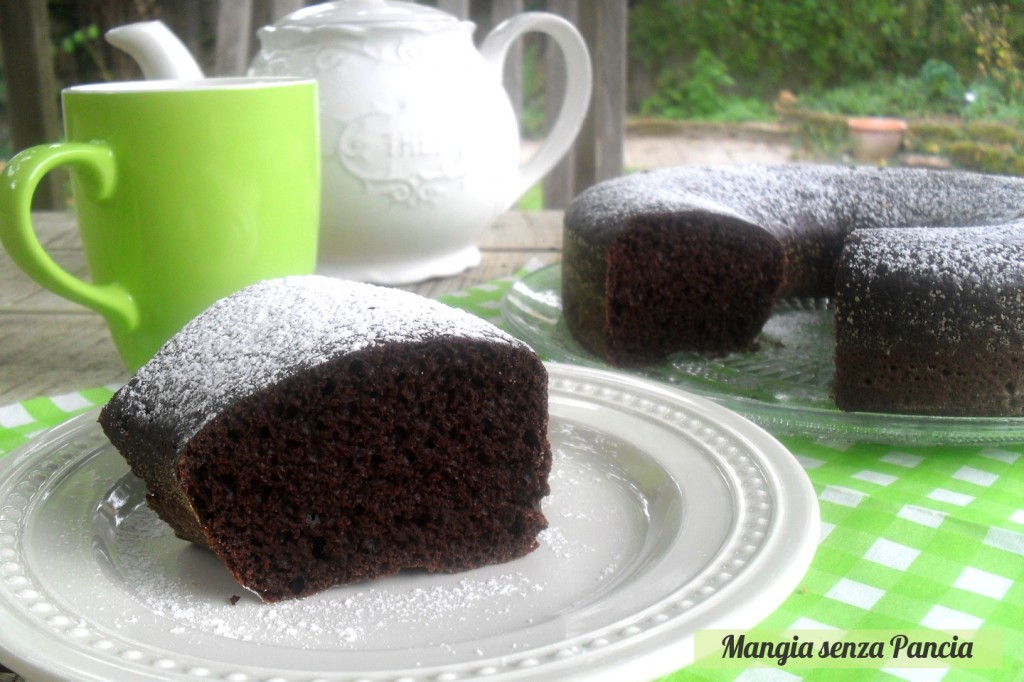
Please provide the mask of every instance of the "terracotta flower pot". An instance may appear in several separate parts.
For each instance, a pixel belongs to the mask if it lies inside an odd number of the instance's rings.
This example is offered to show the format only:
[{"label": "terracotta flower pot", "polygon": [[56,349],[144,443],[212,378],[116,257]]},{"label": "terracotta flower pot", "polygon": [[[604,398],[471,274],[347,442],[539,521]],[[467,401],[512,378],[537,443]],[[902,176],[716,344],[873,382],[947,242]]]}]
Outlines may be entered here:
[{"label": "terracotta flower pot", "polygon": [[853,143],[853,155],[858,161],[876,163],[882,161],[892,156],[899,151],[903,137],[908,127],[906,121],[894,118],[874,117],[860,117],[847,120]]}]

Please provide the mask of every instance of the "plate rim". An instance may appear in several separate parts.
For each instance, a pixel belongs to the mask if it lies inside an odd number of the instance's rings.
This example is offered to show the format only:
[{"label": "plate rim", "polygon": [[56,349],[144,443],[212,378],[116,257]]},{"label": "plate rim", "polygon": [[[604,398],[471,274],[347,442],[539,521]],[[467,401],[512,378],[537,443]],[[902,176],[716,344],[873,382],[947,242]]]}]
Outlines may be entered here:
[{"label": "plate rim", "polygon": [[[553,392],[558,381],[591,381],[606,389],[630,391],[682,406],[743,441],[756,462],[776,479],[773,484],[792,493],[780,499],[774,510],[783,520],[771,526],[770,550],[757,555],[757,567],[766,565],[775,572],[770,584],[754,589],[749,585],[751,569],[747,569],[743,590],[726,593],[726,610],[714,599],[694,606],[693,614],[712,618],[705,627],[727,623],[740,613],[754,612],[758,623],[786,599],[806,573],[816,550],[820,515],[815,489],[794,456],[778,440],[749,420],[708,399],[651,380],[615,372],[560,363],[546,363]],[[651,628],[647,633],[639,633],[636,641],[664,640],[676,648],[661,645],[637,655],[629,640],[601,645],[581,658],[574,657],[533,670],[519,669],[500,670],[497,679],[541,679],[555,673],[559,679],[622,679],[622,674],[637,675],[641,666],[645,676],[667,674],[692,662],[692,633],[678,633],[674,627]],[[41,434],[27,444],[0,458],[0,494],[5,490],[8,476],[34,457],[41,458],[58,444],[73,440],[83,429],[95,428],[97,407]],[[20,628],[0,628],[0,650],[26,667],[25,672],[49,677],[55,673],[52,657],[38,655],[38,642]],[[71,668],[60,667],[58,674],[72,675],[79,680],[88,677],[78,661],[94,662],[95,656],[64,646],[72,655]],[[0,622],[25,622],[25,614],[9,611],[6,596],[0,603]],[[100,661],[100,676],[111,671],[107,662]],[[578,672],[582,661],[600,667]],[[73,459],[80,460],[97,452],[93,449]],[[56,471],[71,465],[72,459],[57,466]],[[58,643],[64,639],[57,633],[50,633]],[[9,546],[0,541],[0,552]],[[7,574],[0,570],[0,581]],[[473,669],[484,667],[485,660]],[[0,554],[0,568],[5,564]]]},{"label": "plate rim", "polygon": [[[655,381],[710,400],[745,417],[757,425],[779,436],[825,437],[897,445],[957,445],[1013,443],[1024,442],[1024,417],[969,417],[833,411],[819,408],[770,403],[755,399],[706,391],[694,386],[669,382],[655,375],[649,375],[610,365],[581,348],[578,352],[569,348],[569,359],[555,357],[546,359],[630,374]],[[503,321],[510,333],[529,344],[535,343],[537,338],[523,321],[514,303],[522,288],[562,270],[559,262],[542,266],[528,273],[510,285],[499,302],[499,310]],[[556,289],[561,320],[561,279],[559,275]]]}]

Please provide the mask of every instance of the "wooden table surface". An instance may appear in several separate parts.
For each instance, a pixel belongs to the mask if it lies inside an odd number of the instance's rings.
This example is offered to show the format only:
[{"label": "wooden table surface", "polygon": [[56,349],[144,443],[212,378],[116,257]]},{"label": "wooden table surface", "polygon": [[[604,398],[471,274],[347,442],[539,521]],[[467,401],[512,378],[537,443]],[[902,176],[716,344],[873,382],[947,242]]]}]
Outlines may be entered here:
[{"label": "wooden table surface", "polygon": [[[102,316],[46,291],[15,266],[5,252],[0,251],[0,406],[40,396],[51,396],[91,387],[123,383],[129,376],[116,352]],[[513,273],[533,257],[547,263],[560,260],[561,236],[561,211],[538,212],[510,212],[501,216],[478,241],[483,257],[481,265],[459,275],[402,287],[430,297],[453,292]],[[33,222],[42,244],[56,261],[78,277],[88,277],[74,215],[69,212],[36,212]]]}]

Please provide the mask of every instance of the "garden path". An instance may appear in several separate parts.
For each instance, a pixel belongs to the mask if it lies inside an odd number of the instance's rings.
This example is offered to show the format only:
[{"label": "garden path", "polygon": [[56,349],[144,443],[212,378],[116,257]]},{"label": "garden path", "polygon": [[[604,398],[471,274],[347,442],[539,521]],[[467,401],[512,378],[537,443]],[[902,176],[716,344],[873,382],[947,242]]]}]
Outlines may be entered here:
[{"label": "garden path", "polygon": [[[724,133],[717,135],[708,133],[687,135],[675,134],[637,134],[627,130],[624,142],[624,167],[627,172],[680,165],[742,164],[747,163],[773,165],[793,163],[800,159],[799,152],[783,136],[762,138]],[[536,150],[538,142],[526,139],[523,143],[523,154],[526,159]]]},{"label": "garden path", "polygon": [[678,165],[728,164],[750,163],[776,165],[795,162],[796,155],[792,146],[784,141],[767,141],[728,137],[652,136],[646,135],[640,136],[627,134],[625,141],[625,166],[628,171]]}]

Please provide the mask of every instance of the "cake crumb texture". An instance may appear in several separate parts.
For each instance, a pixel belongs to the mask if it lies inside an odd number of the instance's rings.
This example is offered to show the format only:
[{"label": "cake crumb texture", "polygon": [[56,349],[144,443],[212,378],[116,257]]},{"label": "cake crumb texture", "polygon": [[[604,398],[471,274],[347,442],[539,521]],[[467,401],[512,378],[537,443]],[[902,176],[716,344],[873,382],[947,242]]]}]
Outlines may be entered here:
[{"label": "cake crumb texture", "polygon": [[618,366],[661,361],[677,350],[714,354],[751,351],[778,298],[798,297],[829,298],[836,304],[835,395],[839,409],[942,415],[1024,415],[1024,315],[1024,178],[917,169],[799,165],[746,166],[678,167],[633,174],[599,183],[576,196],[566,213],[562,275],[563,312],[567,328],[587,350]]},{"label": "cake crumb texture", "polygon": [[551,457],[547,436],[547,373],[532,349],[474,316],[415,295],[391,289],[317,277],[296,277],[260,283],[214,305],[176,336],[116,394],[100,415],[104,430],[138,476],[146,481],[150,506],[184,538],[213,549],[240,583],[269,601],[312,594],[335,585],[384,576],[407,568],[449,573],[514,559],[537,548],[536,535],[547,526],[540,503],[547,494]]}]

